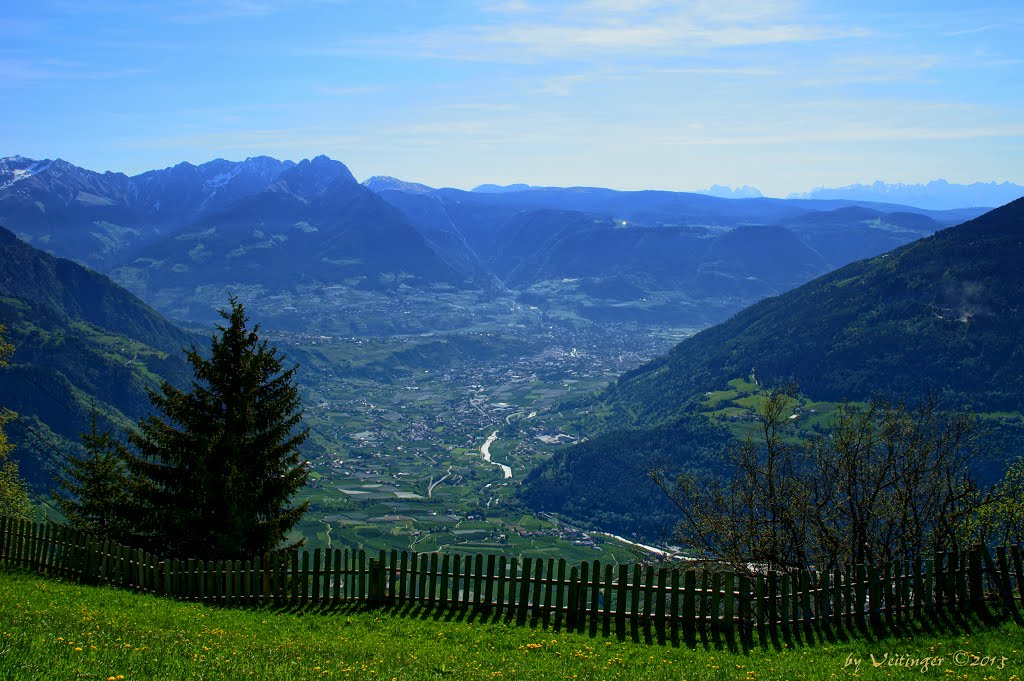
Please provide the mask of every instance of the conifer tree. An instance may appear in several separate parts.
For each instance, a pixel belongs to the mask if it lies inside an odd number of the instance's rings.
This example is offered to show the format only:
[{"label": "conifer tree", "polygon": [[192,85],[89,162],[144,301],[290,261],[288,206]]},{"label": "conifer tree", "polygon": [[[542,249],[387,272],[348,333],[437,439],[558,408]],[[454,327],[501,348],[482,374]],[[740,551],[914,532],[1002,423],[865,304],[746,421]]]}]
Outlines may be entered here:
[{"label": "conifer tree", "polygon": [[69,526],[84,531],[97,538],[121,540],[125,537],[127,520],[125,513],[127,483],[124,472],[125,448],[115,438],[110,430],[99,433],[97,421],[97,413],[94,406],[91,418],[91,432],[82,434],[81,439],[87,455],[81,459],[71,459],[65,465],[59,482],[64,494],[55,495],[56,500]]},{"label": "conifer tree", "polygon": [[258,555],[278,548],[309,505],[289,506],[292,495],[306,483],[308,473],[299,460],[299,447],[309,432],[300,428],[301,402],[295,380],[296,367],[283,370],[283,356],[258,337],[259,325],[249,331],[244,307],[232,296],[229,310],[219,312],[226,321],[212,337],[210,357],[204,358],[194,345],[186,355],[195,375],[190,392],[183,392],[166,383],[149,397],[161,415],[140,419],[137,431],[129,434],[129,442],[138,451],[125,458],[131,474],[132,515],[136,520],[137,540],[178,556],[222,558]]},{"label": "conifer tree", "polygon": [[[0,406],[0,514],[22,518],[30,518],[32,507],[29,501],[27,487],[19,474],[17,464],[8,457],[14,448],[8,441],[2,427],[12,418],[13,413]],[[6,366],[15,348],[4,339],[5,327],[0,323],[0,367]]]}]

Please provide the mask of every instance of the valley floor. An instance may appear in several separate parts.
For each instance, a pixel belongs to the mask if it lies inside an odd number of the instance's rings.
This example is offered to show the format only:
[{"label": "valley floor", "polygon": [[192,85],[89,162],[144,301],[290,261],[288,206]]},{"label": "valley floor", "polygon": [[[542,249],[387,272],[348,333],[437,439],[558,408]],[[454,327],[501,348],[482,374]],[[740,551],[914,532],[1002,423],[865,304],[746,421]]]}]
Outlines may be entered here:
[{"label": "valley floor", "polygon": [[834,679],[933,678],[1019,680],[1024,673],[1024,628],[1011,622],[989,627],[974,623],[935,632],[916,631],[883,639],[823,640],[819,645],[779,644],[742,651],[702,640],[693,647],[663,646],[480,621],[454,614],[351,609],[290,611],[219,609],[98,587],[84,587],[0,567],[0,679],[320,679],[511,679]]}]

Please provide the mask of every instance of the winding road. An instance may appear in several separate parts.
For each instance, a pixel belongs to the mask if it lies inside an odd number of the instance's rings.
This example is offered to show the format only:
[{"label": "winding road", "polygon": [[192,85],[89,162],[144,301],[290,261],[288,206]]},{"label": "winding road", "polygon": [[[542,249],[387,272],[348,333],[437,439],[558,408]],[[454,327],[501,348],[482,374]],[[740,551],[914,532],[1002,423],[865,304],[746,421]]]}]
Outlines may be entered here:
[{"label": "winding road", "polygon": [[443,481],[451,476],[452,466],[449,466],[446,472],[446,474],[435,482],[432,476],[427,489],[428,493],[428,498],[432,498],[432,492],[435,487]]}]

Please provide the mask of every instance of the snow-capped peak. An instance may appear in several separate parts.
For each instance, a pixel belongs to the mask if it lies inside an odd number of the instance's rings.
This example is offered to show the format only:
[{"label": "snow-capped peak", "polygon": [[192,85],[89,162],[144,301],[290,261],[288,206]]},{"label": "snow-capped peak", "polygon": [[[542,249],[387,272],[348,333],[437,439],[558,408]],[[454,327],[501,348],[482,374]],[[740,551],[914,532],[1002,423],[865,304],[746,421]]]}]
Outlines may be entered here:
[{"label": "snow-capped peak", "polygon": [[27,179],[48,169],[54,161],[48,160],[38,161],[17,155],[0,159],[0,191],[22,180]]}]

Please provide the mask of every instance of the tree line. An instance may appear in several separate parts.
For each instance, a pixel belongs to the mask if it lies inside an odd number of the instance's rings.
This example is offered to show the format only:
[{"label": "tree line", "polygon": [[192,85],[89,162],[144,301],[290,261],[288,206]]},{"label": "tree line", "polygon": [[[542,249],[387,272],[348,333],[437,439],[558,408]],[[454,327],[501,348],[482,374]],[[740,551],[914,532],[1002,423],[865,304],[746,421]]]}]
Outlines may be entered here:
[{"label": "tree line", "polygon": [[[10,455],[14,448],[12,444],[7,440],[3,427],[14,415],[4,408],[0,413],[0,511],[15,517],[29,517],[32,508],[29,500],[27,487],[19,474],[16,462],[10,459]],[[12,345],[6,341],[4,336],[6,328],[0,323],[0,367],[6,367],[14,350]]]},{"label": "tree line", "polygon": [[[258,336],[259,324],[250,329],[243,305],[230,296],[230,309],[219,312],[224,320],[212,335],[208,357],[194,345],[185,353],[194,375],[190,390],[181,390],[166,382],[148,395],[156,413],[143,418],[121,437],[110,430],[100,431],[94,410],[91,431],[82,435],[85,457],[68,459],[60,477],[56,501],[68,524],[96,536],[170,556],[206,558],[233,558],[262,554],[282,547],[309,504],[291,505],[292,495],[307,483],[308,471],[300,460],[299,448],[309,435],[301,425],[301,401],[295,379],[296,367],[284,368],[285,357]],[[5,455],[4,443],[0,441],[0,463]]]},{"label": "tree line", "polygon": [[668,475],[664,469],[652,471],[650,475],[681,513],[674,537],[684,546],[693,547],[706,559],[738,567],[756,565],[770,570],[814,567],[825,570],[848,564],[881,564],[938,551],[960,550],[977,543],[1013,543],[1024,541],[1024,459],[1011,464],[1004,479],[982,495],[971,469],[979,454],[981,427],[978,417],[970,412],[941,410],[937,397],[927,395],[916,405],[873,398],[867,404],[841,403],[832,415],[830,427],[802,438],[792,433],[796,386],[770,392],[759,410],[756,430],[724,454],[724,475]]}]

